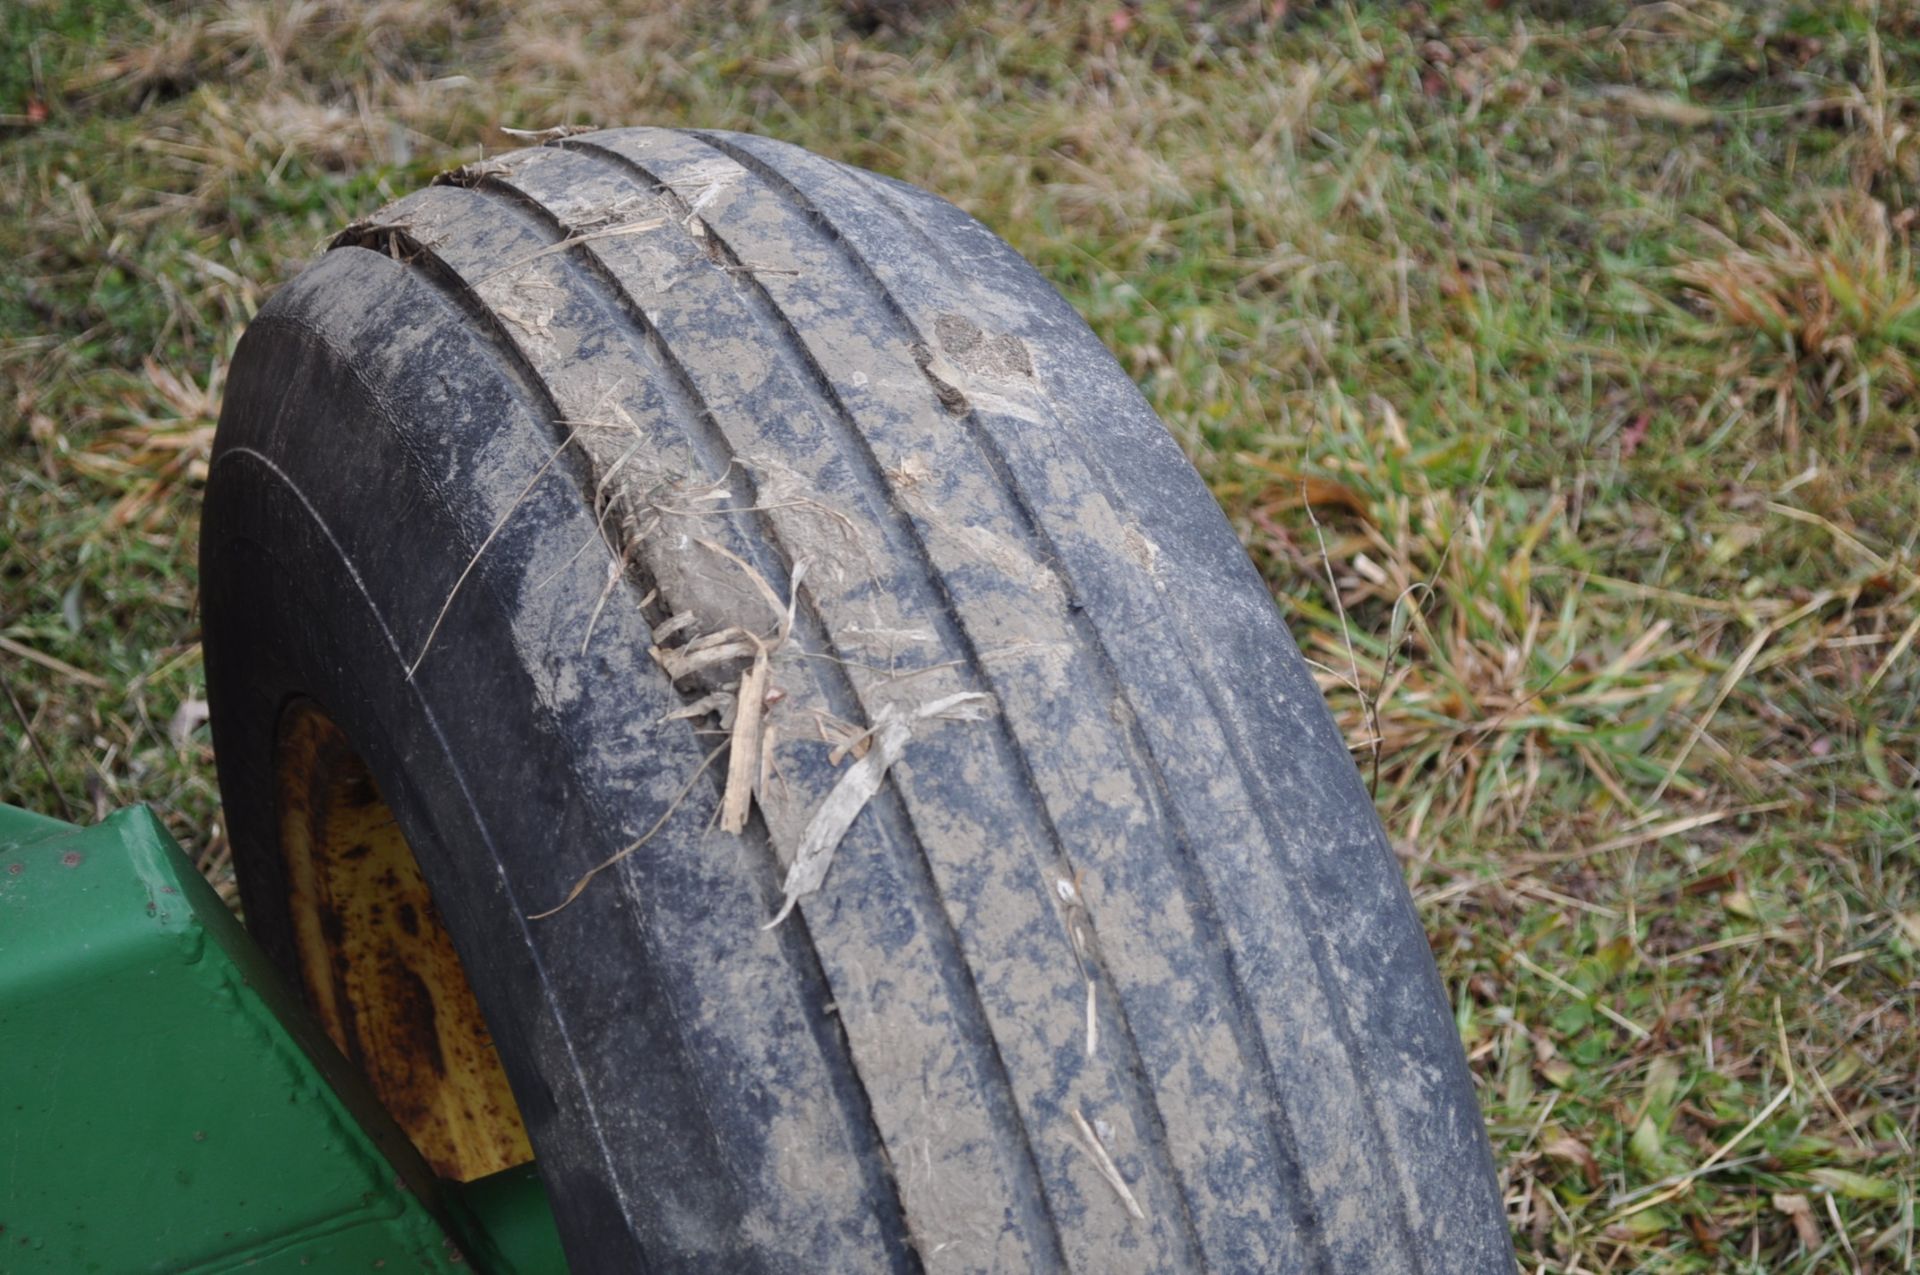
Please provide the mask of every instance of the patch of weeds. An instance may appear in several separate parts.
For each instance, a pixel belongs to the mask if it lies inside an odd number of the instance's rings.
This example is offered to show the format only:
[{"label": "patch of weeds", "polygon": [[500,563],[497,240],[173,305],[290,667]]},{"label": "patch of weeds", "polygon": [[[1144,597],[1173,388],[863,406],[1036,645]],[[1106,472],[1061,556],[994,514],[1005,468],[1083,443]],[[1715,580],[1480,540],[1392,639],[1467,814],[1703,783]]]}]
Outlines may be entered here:
[{"label": "patch of weeds", "polygon": [[1707,322],[1700,343],[1730,355],[1719,371],[1769,410],[1789,450],[1799,452],[1801,419],[1810,412],[1829,417],[1840,430],[1833,443],[1844,449],[1855,431],[1906,430],[1905,447],[1920,450],[1920,435],[1914,435],[1915,368],[1920,365],[1920,294],[1911,247],[1912,209],[1894,215],[1879,201],[1857,197],[1835,200],[1814,212],[1810,234],[1803,234],[1772,213],[1742,243],[1726,240],[1718,256],[1679,264],[1673,274]]},{"label": "patch of weeds", "polygon": [[124,36],[139,22],[136,6],[123,0],[17,0],[0,13],[0,87],[0,138],[9,130],[34,128],[45,122],[58,107],[61,87],[71,70],[97,56],[101,45]]}]

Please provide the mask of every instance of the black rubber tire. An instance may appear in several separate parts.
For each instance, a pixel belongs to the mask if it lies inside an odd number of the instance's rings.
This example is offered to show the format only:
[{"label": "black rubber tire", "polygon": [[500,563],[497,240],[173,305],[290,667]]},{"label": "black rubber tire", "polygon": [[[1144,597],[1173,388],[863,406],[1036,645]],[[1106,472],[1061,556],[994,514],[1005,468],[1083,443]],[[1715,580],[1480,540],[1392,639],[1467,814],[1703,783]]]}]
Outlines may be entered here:
[{"label": "black rubber tire", "polygon": [[[1069,305],[989,230],[925,192],[753,136],[640,129],[584,134],[466,169],[359,224],[261,310],[236,353],[208,484],[202,552],[206,666],[227,816],[252,931],[283,964],[292,964],[273,798],[274,723],[292,697],[318,700],[364,756],[415,850],[500,1046],[576,1271],[1510,1271],[1513,1262],[1490,1154],[1445,996],[1410,900],[1354,765],[1262,581],[1166,429]],[[705,538],[726,546],[784,597],[798,559],[809,562],[791,639],[775,662],[778,774],[740,837],[713,828],[726,757],[687,787],[713,743],[671,714],[702,688],[673,684],[649,656],[650,629],[677,608],[771,632],[772,610]],[[809,713],[863,723],[963,690],[994,697],[985,721],[923,722],[843,841],[823,887],[768,931],[806,818],[839,777]],[[596,517],[616,489],[619,521],[653,515],[625,580],[603,598],[621,531]],[[658,833],[551,919],[529,919],[665,816]],[[606,480],[617,455],[654,485]],[[1090,1137],[1108,1150],[1126,1191],[1102,1174]]]}]

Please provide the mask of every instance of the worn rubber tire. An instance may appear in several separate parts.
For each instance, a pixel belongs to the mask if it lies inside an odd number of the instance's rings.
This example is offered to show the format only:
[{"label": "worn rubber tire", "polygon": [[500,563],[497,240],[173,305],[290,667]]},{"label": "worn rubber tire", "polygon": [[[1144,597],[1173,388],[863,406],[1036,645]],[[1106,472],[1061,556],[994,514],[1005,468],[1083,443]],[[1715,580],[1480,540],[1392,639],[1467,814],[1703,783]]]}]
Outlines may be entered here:
[{"label": "worn rubber tire", "polygon": [[[1404,884],[1348,753],[1259,576],[1167,431],[1074,311],[1004,243],[952,206],[913,188],[753,136],[640,129],[586,134],[468,168],[361,223],[265,306],[236,353],[208,484],[202,552],[206,663],[223,792],[250,925],[277,960],[295,966],[273,792],[276,725],[291,700],[319,702],[365,759],[420,862],[501,1051],[576,1271],[1508,1271],[1513,1264],[1492,1162],[1446,999]],[[783,598],[806,560],[793,631],[773,660],[776,768],[741,836],[714,828],[727,756],[688,784],[714,745],[697,720],[665,720],[704,687],[672,683],[649,655],[650,629],[681,609],[771,635],[779,624],[745,567]],[[841,776],[814,722],[864,723],[967,690],[993,696],[984,721],[924,720],[840,845],[823,887],[767,931],[807,817]],[[550,919],[529,919],[665,817],[657,833]]]}]

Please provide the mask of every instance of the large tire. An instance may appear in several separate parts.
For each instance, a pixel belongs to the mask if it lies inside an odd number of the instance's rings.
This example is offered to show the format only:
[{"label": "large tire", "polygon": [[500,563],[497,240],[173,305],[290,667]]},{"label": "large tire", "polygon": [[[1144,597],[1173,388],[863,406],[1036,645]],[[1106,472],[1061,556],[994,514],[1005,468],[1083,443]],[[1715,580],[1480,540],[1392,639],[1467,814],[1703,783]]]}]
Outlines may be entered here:
[{"label": "large tire", "polygon": [[[1442,986],[1365,789],[1263,583],[1169,434],[1075,312],[1003,242],[952,206],[910,187],[753,136],[637,129],[570,137],[452,174],[360,224],[264,307],[236,353],[209,482],[202,553],[206,660],[224,797],[251,929],[374,1065],[432,1075],[466,1067],[428,1003],[425,1034],[354,1032],[353,970],[323,969],[309,939],[358,924],[340,899],[315,904],[288,837],[390,802],[494,1035],[576,1271],[1508,1271],[1513,1264],[1490,1156]],[[741,835],[714,826],[733,767],[724,710],[674,718],[699,697],[753,683],[750,653],[673,682],[650,652],[658,626],[685,612],[662,660],[695,635],[738,626],[769,646],[770,762]],[[857,766],[884,776],[839,843],[823,886],[773,929],[787,867],[825,796]],[[859,762],[829,754],[837,729],[889,722]],[[913,716],[963,691],[977,721]],[[641,842],[549,917],[586,871]],[[348,761],[288,763],[329,746]]]}]

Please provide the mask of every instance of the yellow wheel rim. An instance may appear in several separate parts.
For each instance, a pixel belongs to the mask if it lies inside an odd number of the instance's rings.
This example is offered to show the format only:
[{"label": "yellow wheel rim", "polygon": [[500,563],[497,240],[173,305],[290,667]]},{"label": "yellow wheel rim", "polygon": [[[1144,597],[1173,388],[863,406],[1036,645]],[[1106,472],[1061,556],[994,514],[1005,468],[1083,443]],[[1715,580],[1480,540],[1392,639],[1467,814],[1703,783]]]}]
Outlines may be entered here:
[{"label": "yellow wheel rim", "polygon": [[308,1000],[338,1048],[362,1070],[381,1100],[431,1167],[442,1177],[466,1182],[532,1160],[532,1152],[493,1041],[415,858],[370,774],[339,728],[310,700],[291,704],[281,718],[277,751],[281,843],[288,871],[289,901],[301,977]]}]

